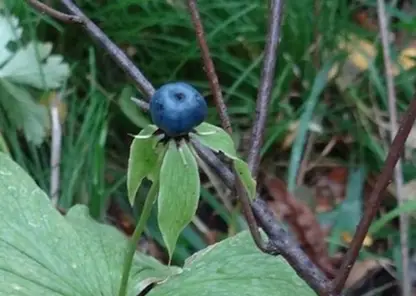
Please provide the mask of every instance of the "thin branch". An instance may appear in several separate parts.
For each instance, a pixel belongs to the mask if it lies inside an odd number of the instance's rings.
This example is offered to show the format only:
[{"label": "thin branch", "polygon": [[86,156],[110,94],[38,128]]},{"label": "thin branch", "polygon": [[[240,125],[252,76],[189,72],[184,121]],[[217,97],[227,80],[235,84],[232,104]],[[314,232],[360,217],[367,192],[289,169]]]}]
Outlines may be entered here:
[{"label": "thin branch", "polygon": [[[390,126],[391,130],[390,135],[392,142],[397,131],[397,125],[396,94],[393,76],[393,66],[390,55],[388,21],[386,13],[384,1],[382,0],[377,0],[377,6],[379,25],[383,51],[385,72],[385,76],[387,81],[388,97],[389,106]],[[400,213],[400,239],[401,251],[402,277],[402,296],[411,296],[412,285],[409,270],[409,249],[408,245],[409,215],[405,213]],[[401,160],[399,159],[395,168],[395,178],[396,192],[399,205],[403,205],[406,201],[407,198],[404,197],[402,193],[403,183],[404,183],[402,169]]]},{"label": "thin branch", "polygon": [[263,252],[268,253],[268,250],[266,249],[266,245],[261,236],[255,217],[254,212],[253,214],[252,204],[242,181],[237,173],[235,166],[233,164],[232,168],[232,172],[234,176],[234,184],[237,194],[242,205],[243,210],[250,232],[257,247]]},{"label": "thin branch", "polygon": [[267,246],[268,253],[272,255],[280,253],[296,272],[318,295],[327,296],[334,296],[339,294],[332,292],[332,283],[325,275],[312,261],[293,238],[287,233],[285,229],[281,227],[268,207],[265,201],[258,196],[253,203],[253,209],[256,216],[263,229],[269,237],[269,242]]},{"label": "thin branch", "polygon": [[150,107],[149,103],[147,102],[134,97],[129,98],[140,108],[144,111],[147,112],[149,111]]},{"label": "thin branch", "polygon": [[260,160],[260,150],[263,143],[264,130],[266,125],[268,105],[269,103],[275,71],[276,58],[278,46],[280,39],[281,22],[284,3],[284,0],[271,0],[271,8],[269,18],[269,22],[267,40],[265,50],[265,55],[263,63],[260,86],[257,98],[256,112],[256,116],[252,131],[251,142],[248,158],[248,164],[254,178],[256,178]]},{"label": "thin branch", "polygon": [[[142,73],[127,56],[124,52],[113,43],[91,20],[87,18],[79,8],[70,0],[61,0],[61,2],[73,15],[84,28],[90,36],[98,42],[108,53],[117,64],[130,76],[137,86],[148,100],[152,96],[155,90],[151,83],[146,78]],[[40,4],[43,12],[57,19],[62,20],[60,16],[66,14],[59,13],[55,10],[37,1],[31,0],[26,1],[38,9]]]},{"label": "thin branch", "polygon": [[50,184],[50,196],[53,204],[56,208],[59,198],[60,178],[61,147],[62,139],[62,129],[61,124],[59,118],[59,113],[58,106],[60,98],[58,94],[55,94],[50,105],[51,125],[51,152],[50,163],[51,167]]},{"label": "thin branch", "polygon": [[392,143],[381,174],[378,179],[370,195],[362,217],[353,238],[351,245],[346,254],[340,268],[338,275],[334,280],[334,292],[340,292],[343,288],[346,280],[356,260],[365,237],[372,221],[376,214],[383,196],[384,191],[391,179],[394,168],[402,152],[407,138],[411,130],[416,117],[416,97],[414,97],[409,106],[403,118],[403,120],[397,133]]},{"label": "thin branch", "polygon": [[[301,278],[302,278],[320,295],[336,295],[331,292],[331,283],[322,272],[309,258],[302,250],[294,240],[280,224],[276,220],[273,214],[268,208],[267,204],[258,196],[252,203],[252,208],[257,219],[262,228],[268,236],[269,240],[268,244],[266,248],[266,252],[271,255],[276,255],[281,254],[290,264]],[[191,139],[193,146],[203,161],[211,167],[214,172],[216,172],[227,187],[233,188],[235,181],[235,176],[231,170],[210,150],[201,145],[199,142]]]},{"label": "thin branch", "polygon": [[219,83],[214,64],[211,58],[208,45],[207,44],[204,31],[199,12],[197,7],[196,0],[188,0],[187,2],[189,10],[191,14],[192,21],[195,28],[196,35],[201,51],[201,53],[205,67],[205,70],[208,78],[215,102],[216,107],[221,121],[222,126],[230,135],[232,132],[231,123],[227,112],[227,108],[224,102],[221,89]]},{"label": "thin branch", "polygon": [[136,85],[149,100],[153,94],[155,90],[151,83],[147,79],[142,73],[127,56],[122,50],[118,47],[107,37],[105,33],[100,30],[92,21],[88,19],[78,7],[70,0],[61,0],[62,4],[66,6],[66,8],[74,14],[83,19],[83,24],[86,30],[92,38],[99,42],[102,47],[107,51],[116,63],[132,78]]},{"label": "thin branch", "polygon": [[[227,108],[222,97],[222,93],[216,73],[214,64],[212,60],[206,40],[203,27],[195,0],[188,0],[188,7],[191,14],[192,21],[195,28],[197,40],[198,40],[206,72],[214,98],[218,112],[220,116],[222,126],[231,136],[232,132],[232,129],[227,112]],[[251,234],[256,245],[260,250],[265,251],[265,243],[264,243],[260,233],[252,210],[250,200],[243,184],[243,183],[239,177],[235,168],[233,168],[233,172],[236,176],[235,181],[234,188],[241,203],[246,220]]]},{"label": "thin branch", "polygon": [[27,0],[29,4],[39,11],[44,14],[50,15],[50,16],[59,20],[66,23],[75,23],[82,24],[82,19],[77,16],[71,15],[66,14],[58,11],[39,1],[35,0]]}]

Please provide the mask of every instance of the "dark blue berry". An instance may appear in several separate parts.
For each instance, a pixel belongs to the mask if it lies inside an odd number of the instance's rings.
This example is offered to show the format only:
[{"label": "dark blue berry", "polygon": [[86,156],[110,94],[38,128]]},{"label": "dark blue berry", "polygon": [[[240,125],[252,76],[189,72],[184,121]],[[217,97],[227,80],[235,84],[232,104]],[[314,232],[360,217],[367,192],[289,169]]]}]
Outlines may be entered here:
[{"label": "dark blue berry", "polygon": [[152,97],[150,103],[150,112],[152,120],[156,126],[157,126],[169,136],[173,137],[183,135],[191,132],[193,128],[197,126],[203,122],[207,114],[207,105],[204,98],[202,96],[195,88],[186,83],[180,82],[170,83],[164,85],[157,90]]}]

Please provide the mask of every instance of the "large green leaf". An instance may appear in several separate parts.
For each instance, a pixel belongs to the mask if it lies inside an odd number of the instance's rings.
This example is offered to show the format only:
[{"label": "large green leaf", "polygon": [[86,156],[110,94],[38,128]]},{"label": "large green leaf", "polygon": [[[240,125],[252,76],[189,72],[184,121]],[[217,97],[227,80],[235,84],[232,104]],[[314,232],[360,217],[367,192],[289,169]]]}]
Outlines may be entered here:
[{"label": "large green leaf", "polygon": [[281,256],[273,257],[263,253],[256,248],[249,233],[245,231],[233,237],[211,246],[197,253],[186,262],[182,273],[171,277],[156,286],[147,296],[186,296],[190,295],[207,296],[250,296],[254,295],[287,296],[309,296],[316,295]]},{"label": "large green leaf", "polygon": [[256,189],[256,182],[253,178],[248,167],[247,163],[242,160],[238,158],[234,143],[231,137],[222,129],[214,125],[208,123],[204,122],[195,129],[197,133],[192,133],[191,136],[195,138],[199,141],[205,146],[211,149],[216,152],[221,152],[223,153],[234,161],[235,168],[241,179],[251,199],[255,199]]},{"label": "large green leaf", "polygon": [[[0,153],[0,221],[0,295],[27,296],[51,296],[55,295],[66,296],[94,296],[98,295],[115,296],[119,286],[124,256],[127,245],[127,240],[125,236],[114,228],[110,226],[97,223],[89,217],[87,208],[82,205],[76,206],[70,210],[65,218],[53,208],[47,196],[24,171],[7,156]],[[152,282],[165,279],[177,270],[168,268],[155,260],[142,254],[136,254],[133,267],[130,275],[129,296],[137,295]]]},{"label": "large green leaf", "polygon": [[156,138],[152,136],[157,128],[152,125],[148,125],[134,138],[130,147],[130,151],[128,163],[127,182],[128,196],[131,204],[133,204],[138,189],[143,179],[150,176],[157,164],[158,156],[156,149]]},{"label": "large green leaf", "polygon": [[191,221],[196,212],[198,204],[200,192],[200,181],[197,163],[189,147],[183,141],[178,149],[175,140],[171,140],[163,160],[160,172],[160,186],[158,200],[158,221],[160,230],[169,253],[171,259],[179,235],[183,230]]}]

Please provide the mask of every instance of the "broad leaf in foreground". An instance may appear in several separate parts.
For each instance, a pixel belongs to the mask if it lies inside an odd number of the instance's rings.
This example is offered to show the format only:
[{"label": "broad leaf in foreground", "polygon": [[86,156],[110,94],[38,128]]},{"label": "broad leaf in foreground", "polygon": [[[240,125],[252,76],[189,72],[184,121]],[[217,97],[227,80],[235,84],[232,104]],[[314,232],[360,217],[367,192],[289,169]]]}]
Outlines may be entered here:
[{"label": "broad leaf in foreground", "polygon": [[195,138],[199,141],[205,146],[211,149],[216,152],[221,152],[234,161],[235,168],[243,183],[247,191],[250,198],[253,199],[255,198],[256,188],[256,182],[253,178],[251,174],[247,164],[242,160],[238,158],[234,143],[231,137],[222,129],[214,125],[209,124],[205,122],[194,129],[198,132],[190,135]]},{"label": "broad leaf in foreground", "polygon": [[[24,171],[7,156],[0,153],[0,225],[0,295],[25,296],[29,295],[38,296],[93,296],[97,295],[108,296],[116,295],[119,287],[124,256],[127,245],[127,238],[111,226],[100,224],[94,221],[88,216],[86,207],[79,205],[71,209],[65,218],[53,208],[47,196]],[[153,258],[137,253],[130,276],[128,295],[137,295],[150,284],[165,279],[178,270],[161,265]]]},{"label": "broad leaf in foreground", "polygon": [[186,296],[190,295],[207,296],[217,296],[221,295],[236,296],[268,295],[272,296],[312,296],[316,295],[313,291],[295,272],[281,256],[273,257],[263,253],[256,248],[249,233],[245,231],[233,237],[211,246],[197,253],[186,262],[182,273],[168,278],[167,280],[156,285],[147,296]]},{"label": "broad leaf in foreground", "polygon": [[200,182],[198,168],[196,161],[188,145],[182,142],[178,148],[176,142],[171,140],[163,160],[160,172],[160,186],[158,198],[158,221],[160,230],[169,253],[171,259],[179,235],[182,231],[191,221],[196,212],[198,204],[200,192]]}]

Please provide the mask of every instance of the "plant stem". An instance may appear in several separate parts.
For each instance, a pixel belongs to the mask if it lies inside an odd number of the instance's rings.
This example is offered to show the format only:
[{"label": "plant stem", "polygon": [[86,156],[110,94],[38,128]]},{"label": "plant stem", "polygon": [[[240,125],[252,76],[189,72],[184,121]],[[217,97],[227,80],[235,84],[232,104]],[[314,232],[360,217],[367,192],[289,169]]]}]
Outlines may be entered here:
[{"label": "plant stem", "polygon": [[158,190],[158,180],[152,184],[152,185],[149,191],[138,223],[131,238],[129,243],[127,253],[126,251],[123,267],[123,271],[121,283],[118,295],[121,296],[126,296],[127,289],[129,277],[130,272],[133,260],[137,245],[144,230],[147,221],[150,215],[153,204],[156,199]]}]

